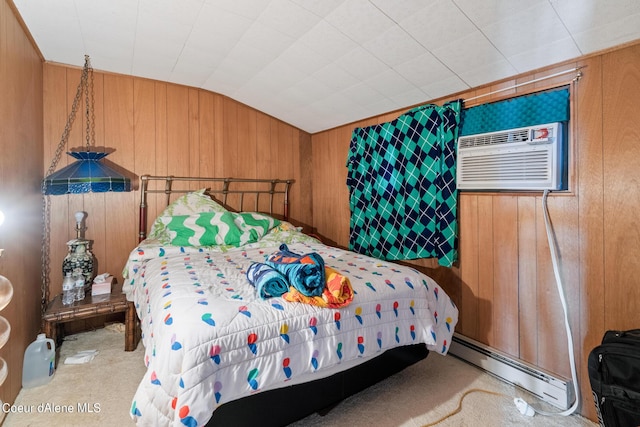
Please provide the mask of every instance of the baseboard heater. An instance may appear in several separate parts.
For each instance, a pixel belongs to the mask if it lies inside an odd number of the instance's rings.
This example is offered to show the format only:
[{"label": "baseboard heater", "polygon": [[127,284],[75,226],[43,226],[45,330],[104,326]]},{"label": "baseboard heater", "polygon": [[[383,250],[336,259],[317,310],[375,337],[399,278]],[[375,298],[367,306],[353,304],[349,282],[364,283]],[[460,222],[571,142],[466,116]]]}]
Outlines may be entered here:
[{"label": "baseboard heater", "polygon": [[573,402],[573,388],[572,381],[556,377],[532,365],[507,355],[471,339],[455,333],[448,353],[461,359],[486,371],[502,380],[524,389],[544,401],[565,411]]}]

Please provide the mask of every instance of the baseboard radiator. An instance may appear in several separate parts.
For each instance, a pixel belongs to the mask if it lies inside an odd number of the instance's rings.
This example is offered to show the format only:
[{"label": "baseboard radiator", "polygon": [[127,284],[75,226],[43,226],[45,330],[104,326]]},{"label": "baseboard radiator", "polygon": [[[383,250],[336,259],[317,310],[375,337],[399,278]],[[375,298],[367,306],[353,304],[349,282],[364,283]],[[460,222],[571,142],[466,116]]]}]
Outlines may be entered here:
[{"label": "baseboard radiator", "polygon": [[507,355],[471,339],[455,333],[448,353],[482,369],[504,381],[519,387],[527,391],[546,402],[563,410],[569,408],[573,401],[573,388],[572,381],[557,377],[541,370],[537,367]]}]

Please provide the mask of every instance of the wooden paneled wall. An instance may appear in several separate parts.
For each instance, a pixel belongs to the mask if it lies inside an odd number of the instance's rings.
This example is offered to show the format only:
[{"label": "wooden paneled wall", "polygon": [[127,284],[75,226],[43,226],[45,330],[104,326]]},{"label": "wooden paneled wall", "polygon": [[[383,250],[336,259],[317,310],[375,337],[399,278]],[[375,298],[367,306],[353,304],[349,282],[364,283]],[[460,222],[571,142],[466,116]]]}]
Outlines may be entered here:
[{"label": "wooden paneled wall", "polygon": [[[11,4],[3,0],[0,3],[0,146],[2,150],[0,157],[0,209],[5,213],[5,222],[0,228],[0,248],[6,249],[0,260],[0,273],[12,282],[14,290],[12,301],[0,313],[11,325],[10,339],[0,351],[0,355],[8,364],[8,376],[0,388],[0,401],[13,403],[21,387],[24,350],[35,339],[40,327],[41,264],[42,210],[40,187],[43,160],[42,151],[42,62],[39,52],[34,48],[15,15]],[[0,410],[0,424],[5,413]]]},{"label": "wooden paneled wall", "polygon": [[[115,150],[106,159],[136,177],[145,174],[160,175],[295,179],[291,192],[290,217],[294,221],[311,226],[311,147],[309,134],[219,94],[169,83],[99,72],[94,71],[95,122],[95,146],[100,150],[104,147]],[[61,264],[66,252],[66,242],[75,237],[73,213],[80,210],[88,212],[86,238],[93,241],[93,252],[98,262],[98,271],[112,273],[121,281],[121,273],[129,253],[137,243],[139,191],[125,193],[109,193],[66,196],[51,196],[51,275],[50,298],[61,292]],[[81,69],[51,64],[44,64],[44,155],[46,171],[60,140],[81,76]],[[86,146],[85,115],[82,109],[78,114],[71,133],[68,148]],[[149,204],[149,225],[164,206],[164,196],[150,197]],[[58,169],[74,159],[64,154]],[[200,189],[199,183],[193,182],[190,189]]]},{"label": "wooden paneled wall", "polygon": [[[573,73],[476,100],[472,105],[564,84],[571,84],[570,187],[568,192],[552,193],[548,198],[548,210],[557,245],[561,277],[567,302],[581,391],[581,413],[596,420],[587,371],[587,355],[608,329],[640,328],[640,287],[637,282],[640,275],[640,223],[637,218],[640,207],[640,110],[635,105],[640,97],[640,44],[635,44],[563,64],[434,101],[439,104],[451,99],[474,97],[577,66],[583,66],[583,77],[576,83],[571,83]],[[460,309],[458,332],[561,376],[571,378],[563,310],[559,300],[545,227],[542,193],[464,193],[459,196],[459,263],[453,268],[427,269],[454,299]],[[344,246],[348,246],[349,212],[345,165],[352,128],[392,120],[404,111],[399,111],[312,135],[314,172],[313,191],[314,224],[320,234]]]}]

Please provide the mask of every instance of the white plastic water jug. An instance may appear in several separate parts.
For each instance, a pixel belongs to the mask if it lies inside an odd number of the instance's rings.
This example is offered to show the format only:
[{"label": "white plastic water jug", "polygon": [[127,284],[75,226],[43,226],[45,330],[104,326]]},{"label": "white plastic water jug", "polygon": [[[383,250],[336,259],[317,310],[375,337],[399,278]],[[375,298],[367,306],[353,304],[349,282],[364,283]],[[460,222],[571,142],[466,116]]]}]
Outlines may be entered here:
[{"label": "white plastic water jug", "polygon": [[30,344],[25,351],[24,358],[22,384],[24,388],[30,388],[40,386],[48,383],[52,378],[55,372],[55,344],[53,340],[47,338],[45,334],[39,334],[36,340]]}]

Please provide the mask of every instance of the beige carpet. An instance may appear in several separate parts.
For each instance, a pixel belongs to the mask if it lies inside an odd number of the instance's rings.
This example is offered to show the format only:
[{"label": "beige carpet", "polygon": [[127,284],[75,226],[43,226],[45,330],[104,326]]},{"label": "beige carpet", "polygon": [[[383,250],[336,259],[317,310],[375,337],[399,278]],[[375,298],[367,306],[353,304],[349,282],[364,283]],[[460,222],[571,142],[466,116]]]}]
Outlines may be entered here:
[{"label": "beige carpet", "polygon": [[[547,427],[551,426],[594,427],[598,425],[578,416],[562,417],[522,416],[513,405],[513,396],[523,397],[530,403],[552,411],[554,408],[537,403],[534,398],[451,356],[443,357],[432,353],[428,358],[392,377],[344,401],[325,416],[312,415],[292,425],[296,427],[320,426],[345,427],[419,427],[436,421],[455,411],[464,392],[475,387],[508,395],[503,397],[474,391],[463,399],[461,411],[445,419],[439,426],[520,426]],[[21,391],[15,403],[16,407],[33,408],[33,413],[8,413],[2,427],[34,426],[125,426],[134,424],[128,415],[132,397],[144,372],[142,344],[133,352],[125,352],[122,325],[116,324],[101,330],[73,335],[61,346],[58,369],[52,381],[47,385]],[[63,365],[65,358],[81,350],[100,350],[94,360],[84,365]],[[55,406],[72,408],[73,412],[55,413]]]}]

